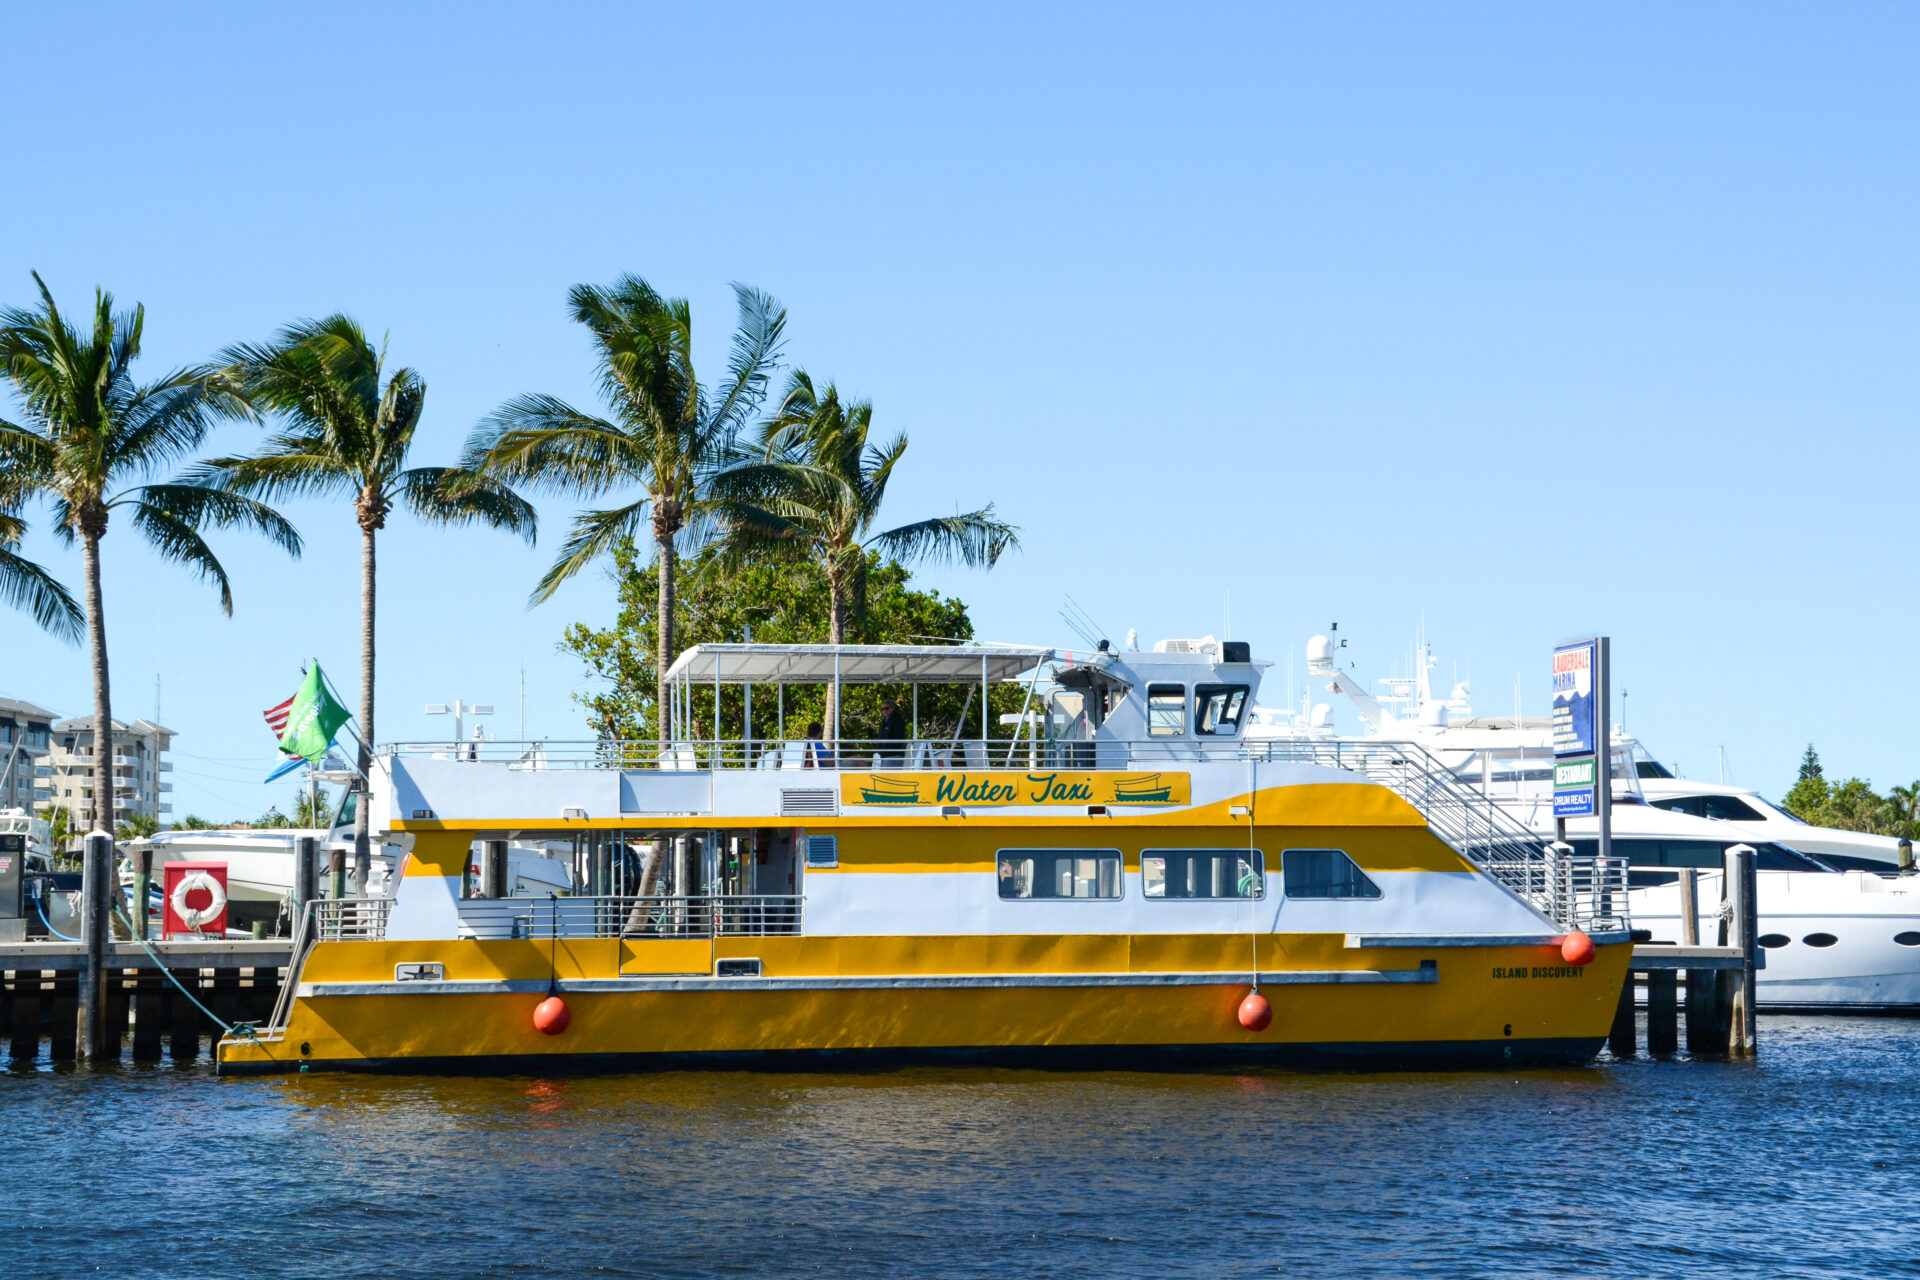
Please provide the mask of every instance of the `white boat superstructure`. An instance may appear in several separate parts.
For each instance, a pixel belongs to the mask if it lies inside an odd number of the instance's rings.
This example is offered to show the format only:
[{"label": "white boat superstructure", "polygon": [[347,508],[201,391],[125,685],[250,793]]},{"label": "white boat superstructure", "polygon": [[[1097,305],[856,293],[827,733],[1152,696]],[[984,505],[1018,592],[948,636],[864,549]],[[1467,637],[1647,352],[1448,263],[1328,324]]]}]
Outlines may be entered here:
[{"label": "white boat superstructure", "polygon": [[[1749,789],[1676,778],[1626,734],[1616,731],[1612,747],[1612,851],[1629,862],[1630,917],[1658,941],[1680,942],[1679,870],[1691,866],[1701,878],[1702,941],[1717,936],[1720,869],[1724,850],[1738,843],[1759,850],[1757,899],[1766,964],[1758,983],[1758,1007],[1771,1010],[1920,1011],[1920,877],[1899,874],[1900,842],[1886,837],[1811,827]],[[1375,697],[1334,666],[1335,649],[1326,637],[1315,637],[1308,646],[1309,672],[1349,699],[1368,730],[1361,735],[1337,735],[1329,707],[1254,708],[1247,736],[1348,741],[1410,740],[1441,760],[1458,780],[1543,839],[1553,839],[1551,722],[1545,718],[1475,717],[1464,681],[1444,701],[1433,696],[1427,673],[1435,665],[1427,646],[1419,645],[1416,676],[1387,681],[1387,693]],[[1569,821],[1566,836],[1578,854],[1593,855],[1597,845],[1597,819]]]}]

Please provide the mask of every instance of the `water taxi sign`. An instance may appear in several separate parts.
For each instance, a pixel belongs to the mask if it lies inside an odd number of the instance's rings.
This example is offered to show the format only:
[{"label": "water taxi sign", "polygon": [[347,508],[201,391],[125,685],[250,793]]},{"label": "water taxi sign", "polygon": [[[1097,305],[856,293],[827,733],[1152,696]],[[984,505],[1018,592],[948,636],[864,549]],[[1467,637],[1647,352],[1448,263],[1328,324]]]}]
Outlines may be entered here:
[{"label": "water taxi sign", "polygon": [[1184,772],[1129,773],[1049,771],[969,771],[928,773],[841,773],[841,804],[847,805],[1067,806],[1190,803],[1190,775]]}]

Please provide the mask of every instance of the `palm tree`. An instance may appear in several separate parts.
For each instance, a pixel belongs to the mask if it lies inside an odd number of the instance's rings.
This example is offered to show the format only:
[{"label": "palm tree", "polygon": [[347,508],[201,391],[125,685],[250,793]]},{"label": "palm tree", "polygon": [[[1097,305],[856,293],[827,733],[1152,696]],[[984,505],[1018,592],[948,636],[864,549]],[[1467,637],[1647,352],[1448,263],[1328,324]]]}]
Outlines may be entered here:
[{"label": "palm tree", "polygon": [[0,600],[9,606],[29,613],[40,627],[68,643],[78,643],[84,632],[84,613],[65,588],[43,567],[17,554],[16,549],[24,538],[26,523],[14,513],[0,508]]},{"label": "palm tree", "polygon": [[290,523],[262,503],[195,483],[134,483],[197,448],[218,416],[247,416],[249,409],[220,374],[204,368],[179,370],[145,386],[134,383],[131,366],[140,354],[145,308],[114,314],[112,296],[96,288],[91,334],[82,333],[64,317],[36,272],[40,309],[0,311],[0,365],[26,411],[22,425],[0,421],[0,509],[15,510],[30,496],[44,496],[53,504],[60,538],[81,543],[87,635],[91,649],[95,736],[93,829],[114,831],[110,687],[100,570],[100,546],[113,512],[121,510],[161,558],[181,563],[217,586],[223,611],[232,615],[231,583],[199,531],[207,526],[253,528],[297,557],[301,541]]},{"label": "palm tree", "polygon": [[[931,559],[991,568],[1005,551],[1019,547],[1017,528],[995,517],[992,503],[976,511],[933,518],[873,533],[890,479],[909,442],[902,432],[883,444],[871,443],[872,402],[844,402],[832,382],[821,393],[805,371],[794,371],[779,409],[762,429],[763,460],[741,462],[716,478],[715,490],[726,509],[722,562],[762,553],[798,554],[816,560],[824,571],[829,591],[829,643],[844,644],[850,615],[863,611],[869,548],[905,564]],[[828,731],[833,732],[837,709],[830,701]]]},{"label": "palm tree", "polygon": [[[279,414],[283,426],[256,456],[208,461],[198,477],[229,492],[267,496],[334,496],[353,500],[362,543],[359,786],[365,791],[375,730],[376,539],[397,502],[428,522],[453,525],[477,523],[520,533],[532,544],[536,531],[535,509],[502,484],[455,466],[406,467],[424,406],[426,384],[414,370],[401,367],[384,376],[384,347],[376,351],[355,319],[336,315],[287,325],[269,346],[234,346],[223,355],[240,390],[256,408]],[[356,806],[356,875],[364,886],[370,865],[368,804]]]},{"label": "palm tree", "polygon": [[1916,780],[1911,786],[1893,786],[1890,790],[1890,806],[1893,811],[1892,835],[1911,839],[1920,827],[1920,780]]},{"label": "palm tree", "polygon": [[708,489],[713,476],[728,461],[736,435],[758,409],[778,356],[787,315],[774,298],[735,283],[738,317],[726,379],[711,393],[699,382],[692,359],[691,308],[685,299],[665,299],[638,276],[626,275],[607,288],[577,284],[568,295],[573,318],[589,329],[599,359],[601,391],[611,408],[611,418],[592,417],[551,396],[527,395],[509,401],[477,427],[468,444],[467,466],[497,476],[591,499],[622,488],[638,488],[640,497],[624,506],[580,513],[556,561],[533,591],[532,602],[541,603],[584,567],[637,536],[648,522],[658,566],[656,717],[660,739],[666,742],[667,672],[674,655],[675,584],[678,554],[699,544],[710,530],[716,509]]}]

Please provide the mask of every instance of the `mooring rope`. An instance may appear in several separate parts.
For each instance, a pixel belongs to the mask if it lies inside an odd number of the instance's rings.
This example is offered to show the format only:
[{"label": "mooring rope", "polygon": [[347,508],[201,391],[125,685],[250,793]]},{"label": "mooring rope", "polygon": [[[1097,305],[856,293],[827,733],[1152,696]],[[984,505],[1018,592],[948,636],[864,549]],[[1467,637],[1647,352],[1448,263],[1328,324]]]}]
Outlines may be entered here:
[{"label": "mooring rope", "polygon": [[212,1012],[167,966],[148,941],[136,931],[121,902],[115,902],[114,914],[126,927],[130,936],[140,945],[163,975],[197,1008],[219,1027],[224,1035],[239,1036],[260,1044],[259,1038],[252,1024],[244,1020],[229,1024]]}]

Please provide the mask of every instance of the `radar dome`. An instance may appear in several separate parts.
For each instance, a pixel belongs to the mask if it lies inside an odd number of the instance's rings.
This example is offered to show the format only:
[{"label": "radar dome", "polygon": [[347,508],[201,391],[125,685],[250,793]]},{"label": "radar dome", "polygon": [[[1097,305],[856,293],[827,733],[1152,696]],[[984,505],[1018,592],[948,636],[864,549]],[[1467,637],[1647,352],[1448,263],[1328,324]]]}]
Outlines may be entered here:
[{"label": "radar dome", "polygon": [[1330,639],[1324,635],[1316,635],[1309,640],[1307,647],[1307,660],[1310,667],[1328,667],[1333,663],[1334,647]]}]

